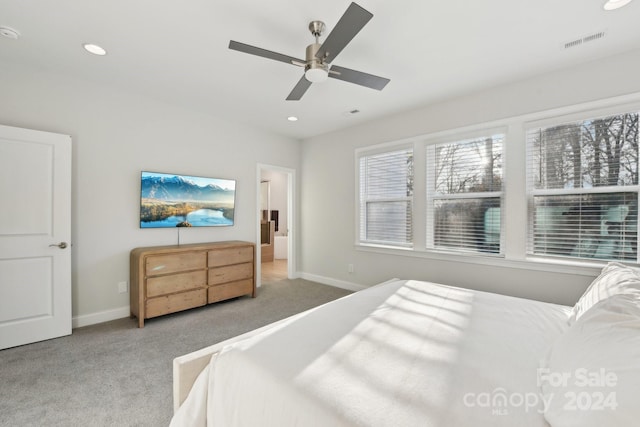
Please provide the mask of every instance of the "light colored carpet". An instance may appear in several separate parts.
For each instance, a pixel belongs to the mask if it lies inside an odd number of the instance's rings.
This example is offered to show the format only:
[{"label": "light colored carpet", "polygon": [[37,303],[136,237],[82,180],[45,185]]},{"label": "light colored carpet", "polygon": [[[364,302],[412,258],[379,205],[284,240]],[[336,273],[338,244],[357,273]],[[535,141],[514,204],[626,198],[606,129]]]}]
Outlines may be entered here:
[{"label": "light colored carpet", "polygon": [[172,361],[175,357],[204,347],[346,295],[351,291],[297,279],[267,283],[257,290],[257,298],[244,297],[154,319],[148,320],[143,329],[137,328],[137,321],[128,318],[76,329],[70,336],[0,351],[0,426],[167,426],[172,415]]}]

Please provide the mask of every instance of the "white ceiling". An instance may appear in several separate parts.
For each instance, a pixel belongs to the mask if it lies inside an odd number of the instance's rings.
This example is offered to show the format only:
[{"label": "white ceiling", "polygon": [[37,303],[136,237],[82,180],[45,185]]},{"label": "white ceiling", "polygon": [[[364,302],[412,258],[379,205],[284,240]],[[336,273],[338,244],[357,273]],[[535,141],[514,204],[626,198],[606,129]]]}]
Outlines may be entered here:
[{"label": "white ceiling", "polygon": [[[640,48],[640,0],[614,12],[603,11],[604,0],[440,0],[357,0],[375,16],[335,60],[335,64],[392,79],[381,92],[333,79],[311,87],[300,102],[284,100],[303,73],[301,68],[227,49],[231,39],[303,59],[306,46],[314,41],[307,27],[311,20],[325,21],[328,34],[349,5],[348,0],[268,0],[187,0],[183,1],[133,0],[0,0],[0,25],[12,27],[22,34],[18,41],[0,37],[0,64],[12,63],[87,80],[245,122],[284,135],[302,139],[504,83]],[[564,43],[604,30],[606,37],[565,50]],[[97,43],[109,51],[106,57],[89,56],[80,46],[87,42]],[[301,119],[293,124],[285,119],[292,114]],[[353,109],[361,110],[359,114],[346,114]]]}]

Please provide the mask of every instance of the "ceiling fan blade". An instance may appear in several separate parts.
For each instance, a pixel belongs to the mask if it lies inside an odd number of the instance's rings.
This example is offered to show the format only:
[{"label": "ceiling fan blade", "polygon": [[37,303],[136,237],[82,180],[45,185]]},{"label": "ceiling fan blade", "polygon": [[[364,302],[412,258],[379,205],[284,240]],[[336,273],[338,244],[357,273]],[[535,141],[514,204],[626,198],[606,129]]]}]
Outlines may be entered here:
[{"label": "ceiling fan blade", "polygon": [[356,84],[381,91],[391,79],[380,77],[366,73],[334,65],[331,68],[328,76],[332,78]]},{"label": "ceiling fan blade", "polygon": [[304,94],[311,85],[312,83],[308,81],[304,75],[303,75],[299,81],[285,100],[300,100]]},{"label": "ceiling fan blade", "polygon": [[295,65],[294,62],[295,61],[299,63],[305,63],[305,61],[300,59],[253,46],[232,40],[231,40],[229,44],[229,49],[236,50],[241,52],[250,54],[258,56]]},{"label": "ceiling fan blade", "polygon": [[332,31],[327,37],[322,45],[316,53],[317,59],[323,59],[326,64],[330,63],[368,22],[374,15],[355,3],[351,3]]}]

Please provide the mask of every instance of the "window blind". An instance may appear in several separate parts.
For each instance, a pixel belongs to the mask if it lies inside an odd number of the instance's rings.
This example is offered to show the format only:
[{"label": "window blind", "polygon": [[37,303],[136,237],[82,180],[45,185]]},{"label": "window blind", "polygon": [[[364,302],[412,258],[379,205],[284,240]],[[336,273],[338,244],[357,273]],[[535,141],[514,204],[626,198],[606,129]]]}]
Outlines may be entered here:
[{"label": "window blind", "polygon": [[544,127],[533,127],[526,130],[528,169],[529,222],[527,253],[535,255],[637,261],[638,177],[638,113],[633,112],[594,118]]},{"label": "window blind", "polygon": [[502,189],[503,181],[502,152],[504,133],[427,146],[427,224],[427,246],[431,248],[467,252],[475,252],[491,254],[502,254],[502,224]]},{"label": "window blind", "polygon": [[412,240],[412,210],[413,188],[413,150],[408,148],[394,151],[361,156],[359,160],[360,210],[360,242],[398,246],[411,246]]}]

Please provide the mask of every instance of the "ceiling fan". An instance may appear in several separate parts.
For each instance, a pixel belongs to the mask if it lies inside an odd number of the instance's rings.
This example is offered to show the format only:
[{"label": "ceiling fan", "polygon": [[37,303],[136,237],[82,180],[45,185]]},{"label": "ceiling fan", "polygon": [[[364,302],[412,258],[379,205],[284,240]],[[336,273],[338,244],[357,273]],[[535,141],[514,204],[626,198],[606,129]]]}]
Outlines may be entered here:
[{"label": "ceiling fan", "polygon": [[343,49],[368,22],[374,15],[355,3],[351,3],[332,31],[326,38],[325,43],[320,44],[319,39],[325,28],[325,24],[321,21],[312,21],[309,25],[309,30],[315,38],[315,42],[307,46],[305,60],[300,59],[231,40],[229,44],[230,49],[287,63],[304,68],[305,72],[286,99],[291,100],[300,100],[312,83],[323,82],[329,77],[378,90],[382,90],[390,80],[362,72],[330,64]]}]

